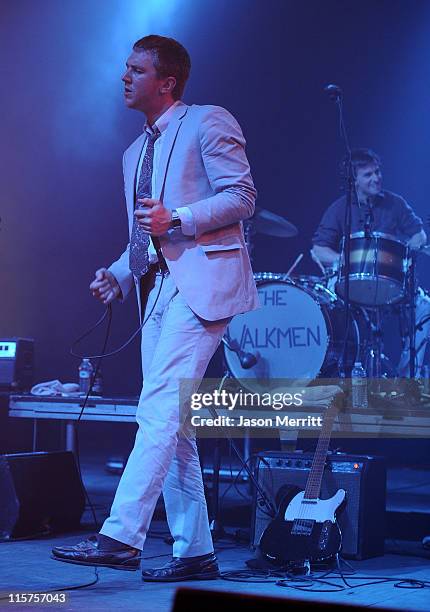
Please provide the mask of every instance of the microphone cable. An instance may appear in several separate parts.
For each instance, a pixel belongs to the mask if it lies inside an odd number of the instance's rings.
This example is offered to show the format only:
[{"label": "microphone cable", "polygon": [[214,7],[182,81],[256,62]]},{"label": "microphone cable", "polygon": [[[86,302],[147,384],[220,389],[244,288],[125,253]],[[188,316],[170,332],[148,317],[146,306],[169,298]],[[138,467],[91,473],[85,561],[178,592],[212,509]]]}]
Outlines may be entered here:
[{"label": "microphone cable", "polygon": [[[120,347],[107,353],[106,350],[110,335],[112,320],[112,303],[108,304],[104,313],[95,324],[81,335],[78,339],[74,341],[70,349],[70,354],[75,357],[80,358],[97,359],[97,364],[91,377],[89,387],[82,403],[80,412],[76,420],[76,425],[74,431],[74,439],[76,450],[75,454],[79,476],[86,500],[92,515],[95,530],[99,532],[99,526],[96,515],[95,510],[83,481],[81,466],[79,439],[79,426],[85,409],[92,392],[94,384],[100,369],[101,363],[103,359],[117,354],[127,347],[141,331],[151,316],[158,302],[164,282],[165,274],[163,270],[161,273],[161,282],[153,305],[149,312],[137,329],[132,334]],[[82,355],[75,352],[73,348],[89,335],[107,319],[108,317],[106,332],[101,353],[97,355]]]},{"label": "microphone cable", "polygon": [[150,311],[146,317],[140,325],[122,345],[116,349],[105,354],[106,345],[105,344],[101,354],[91,355],[85,355],[74,352],[74,349],[81,341],[89,335],[109,316],[108,327],[109,331],[112,317],[112,305],[108,304],[106,309],[101,318],[96,323],[96,324],[89,329],[76,340],[72,344],[70,351],[71,355],[80,359],[88,358],[89,359],[100,359],[113,356],[119,353],[129,345],[140,332],[149,319],[153,312],[160,296],[165,276],[163,271],[160,286],[158,290],[156,298]]}]

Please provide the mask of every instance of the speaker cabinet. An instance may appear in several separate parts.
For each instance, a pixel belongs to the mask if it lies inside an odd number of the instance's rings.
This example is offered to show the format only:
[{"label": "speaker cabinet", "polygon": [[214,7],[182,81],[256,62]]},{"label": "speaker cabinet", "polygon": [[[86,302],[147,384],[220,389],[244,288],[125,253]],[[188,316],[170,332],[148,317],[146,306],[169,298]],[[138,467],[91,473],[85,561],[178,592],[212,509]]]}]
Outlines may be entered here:
[{"label": "speaker cabinet", "polygon": [[[357,455],[336,454],[328,454],[321,487],[320,499],[326,499],[332,497],[340,487],[346,491],[346,500],[338,512],[338,521],[342,535],[342,544],[341,555],[346,558],[363,559],[383,555],[384,551],[386,483],[386,470],[383,458]],[[262,452],[257,455],[256,466],[256,476],[260,485],[271,500],[277,505],[286,494],[292,494],[305,489],[313,458],[313,453],[295,452],[291,453],[275,452]],[[252,543],[254,547],[258,546],[262,533],[271,520],[257,491],[254,499],[252,517]]]},{"label": "speaker cabinet", "polygon": [[0,338],[0,389],[17,391],[18,390],[29,390],[33,383],[34,357],[34,340],[26,338]]},{"label": "speaker cabinet", "polygon": [[85,506],[85,496],[73,453],[69,452],[29,453],[0,455],[0,539],[10,539],[57,531],[64,531],[78,528]]}]

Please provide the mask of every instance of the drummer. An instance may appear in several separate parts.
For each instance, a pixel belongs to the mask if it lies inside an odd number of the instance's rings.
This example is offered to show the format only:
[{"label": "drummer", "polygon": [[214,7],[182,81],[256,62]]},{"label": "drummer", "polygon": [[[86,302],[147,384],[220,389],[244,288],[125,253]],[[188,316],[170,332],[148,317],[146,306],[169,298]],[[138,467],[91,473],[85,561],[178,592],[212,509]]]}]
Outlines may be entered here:
[{"label": "drummer", "polygon": [[[407,244],[412,248],[417,249],[426,244],[427,240],[422,221],[402,197],[389,191],[382,189],[381,161],[378,155],[370,149],[361,148],[352,150],[351,159],[355,185],[351,210],[351,233],[367,231],[389,234]],[[344,233],[346,197],[344,194],[327,208],[313,237],[312,257],[326,267],[336,267],[339,261],[341,243]],[[422,330],[417,332],[416,341],[417,350],[421,345],[421,354],[417,356],[418,367],[422,365],[426,345],[425,339],[428,335],[429,325]],[[417,323],[430,312],[430,302],[421,293],[417,301]],[[399,375],[408,375],[408,356],[403,353],[399,367]]]}]

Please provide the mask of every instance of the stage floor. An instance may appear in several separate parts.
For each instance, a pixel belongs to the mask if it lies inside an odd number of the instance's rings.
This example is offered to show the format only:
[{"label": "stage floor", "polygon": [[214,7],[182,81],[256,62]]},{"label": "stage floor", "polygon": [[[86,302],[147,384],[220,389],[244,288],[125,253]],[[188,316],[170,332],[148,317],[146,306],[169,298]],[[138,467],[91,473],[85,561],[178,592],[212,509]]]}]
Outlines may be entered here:
[{"label": "stage floor", "polygon": [[[235,582],[220,579],[212,581],[169,584],[142,583],[139,572],[124,572],[103,568],[98,569],[99,578],[97,584],[81,589],[66,592],[67,604],[46,605],[46,608],[68,610],[138,610],[146,612],[167,612],[171,610],[176,588],[183,586],[220,591],[327,602],[414,611],[429,610],[430,588],[404,589],[395,588],[392,582],[382,583],[359,587],[362,583],[372,581],[372,577],[404,578],[430,581],[430,558],[387,554],[383,557],[351,563],[361,580],[346,579],[355,586],[339,592],[305,592],[277,586],[269,579],[257,583]],[[0,590],[3,597],[11,592],[37,593],[93,582],[95,575],[94,569],[57,562],[49,558],[51,546],[61,542],[76,542],[81,534],[76,533],[65,537],[21,542],[3,543],[0,547],[0,562],[2,569],[0,580]],[[248,548],[226,541],[217,543],[216,549],[222,571],[231,572],[246,569],[245,561],[252,556]],[[171,548],[160,539],[149,538],[143,556],[142,566],[151,567],[155,562],[161,565],[169,559]],[[37,606],[13,604],[1,600],[0,609],[28,609]],[[308,589],[333,589],[332,585],[308,582]],[[342,585],[342,581],[332,575],[329,583]],[[163,530],[164,524],[157,524],[157,530]]]},{"label": "stage floor", "polygon": [[[276,578],[257,578],[258,582],[233,581],[224,579],[212,581],[165,584],[143,583],[139,572],[122,572],[100,567],[97,584],[76,590],[66,591],[67,604],[36,605],[41,608],[68,610],[138,610],[146,612],[170,612],[177,587],[184,586],[194,588],[291,599],[302,599],[344,604],[407,610],[430,610],[430,588],[396,588],[393,581],[361,586],[364,582],[372,582],[377,577],[421,580],[430,582],[430,551],[423,550],[420,543],[401,540],[386,540],[386,554],[382,557],[361,561],[348,561],[356,573],[357,581],[349,573],[346,579],[352,586],[347,588],[336,573],[326,577],[330,584],[346,587],[340,592],[314,592],[337,587],[318,582],[290,583],[289,589],[275,585]],[[0,590],[2,598],[15,592],[36,593],[91,583],[95,577],[95,569],[63,563],[50,559],[50,548],[59,543],[75,543],[93,531],[90,514],[85,512],[82,531],[64,536],[0,543]],[[419,513],[428,499],[428,472],[413,473],[409,470],[402,469],[389,476],[388,506]],[[119,477],[106,472],[100,457],[85,457],[82,464],[86,484],[100,522],[107,514]],[[222,518],[229,534],[234,535],[237,529],[249,525],[248,485],[242,482],[237,489],[231,488],[224,494]],[[159,503],[143,555],[142,566],[147,567],[164,564],[171,557],[171,547],[163,541],[168,529],[163,517],[163,506]],[[248,571],[245,562],[255,556],[246,545],[229,538],[216,542],[216,549],[222,572]],[[8,604],[8,599],[0,601],[0,610],[13,609],[22,610],[37,607],[29,604]],[[418,500],[416,495],[408,498],[415,500],[416,506],[410,506],[401,492],[411,491],[411,484],[414,493],[423,492],[423,499]],[[304,592],[291,587],[302,585],[311,590]],[[226,491],[228,483],[222,482],[221,493]],[[342,566],[347,574],[351,570]]]}]

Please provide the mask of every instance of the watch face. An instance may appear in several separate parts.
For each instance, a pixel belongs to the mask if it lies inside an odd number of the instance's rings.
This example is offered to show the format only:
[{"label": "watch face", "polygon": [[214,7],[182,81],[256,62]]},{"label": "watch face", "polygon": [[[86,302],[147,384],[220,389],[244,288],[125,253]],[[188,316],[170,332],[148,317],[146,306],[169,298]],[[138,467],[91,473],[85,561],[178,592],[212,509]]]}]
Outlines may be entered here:
[{"label": "watch face", "polygon": [[172,224],[173,228],[176,228],[181,227],[181,221],[178,214],[176,210],[175,210],[173,211],[172,212]]}]

